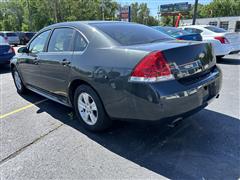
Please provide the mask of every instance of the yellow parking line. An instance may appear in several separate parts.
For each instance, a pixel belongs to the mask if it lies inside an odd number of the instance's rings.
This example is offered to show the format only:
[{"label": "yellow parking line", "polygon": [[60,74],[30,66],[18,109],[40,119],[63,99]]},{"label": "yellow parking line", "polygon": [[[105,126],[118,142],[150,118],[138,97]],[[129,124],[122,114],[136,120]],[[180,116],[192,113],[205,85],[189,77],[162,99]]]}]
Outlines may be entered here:
[{"label": "yellow parking line", "polygon": [[19,112],[29,108],[33,106],[41,103],[47,101],[47,99],[43,99],[43,100],[33,103],[30,104],[15,110],[5,114],[1,115],[0,114],[0,119],[2,119],[6,117]]}]

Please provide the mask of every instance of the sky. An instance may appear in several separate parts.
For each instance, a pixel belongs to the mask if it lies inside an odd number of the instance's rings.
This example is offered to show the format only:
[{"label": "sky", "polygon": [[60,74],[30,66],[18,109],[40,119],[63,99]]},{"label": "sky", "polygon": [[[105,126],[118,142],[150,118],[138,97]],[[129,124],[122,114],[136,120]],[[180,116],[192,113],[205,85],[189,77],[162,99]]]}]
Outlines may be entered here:
[{"label": "sky", "polygon": [[[142,3],[147,3],[148,5],[149,10],[150,8],[150,14],[153,16],[157,16],[158,6],[163,4],[167,4],[183,2],[188,2],[190,4],[194,4],[195,0],[115,0],[122,5],[130,5],[130,4],[135,2]],[[198,0],[198,3],[203,4],[207,4],[213,1],[211,0]]]}]

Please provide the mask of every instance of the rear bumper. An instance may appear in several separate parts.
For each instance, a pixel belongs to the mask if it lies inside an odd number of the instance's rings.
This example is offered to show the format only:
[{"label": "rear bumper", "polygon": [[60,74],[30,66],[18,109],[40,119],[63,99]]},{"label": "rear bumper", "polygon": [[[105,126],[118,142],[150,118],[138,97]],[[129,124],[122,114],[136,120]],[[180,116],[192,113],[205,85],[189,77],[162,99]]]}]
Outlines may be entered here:
[{"label": "rear bumper", "polygon": [[109,115],[114,118],[131,119],[146,120],[153,121],[165,119],[169,118],[184,117],[185,114],[190,115],[196,112],[196,110],[200,110],[209,104],[219,93],[221,87],[222,79],[221,71],[217,67],[203,79],[196,82],[190,85],[184,85],[175,80],[173,81],[157,83],[147,84],[132,84],[132,86],[129,90],[126,98],[118,102],[120,106],[117,111],[113,103],[112,106],[106,108]]},{"label": "rear bumper", "polygon": [[13,53],[10,54],[0,55],[0,64],[9,64],[11,59],[15,54]]},{"label": "rear bumper", "polygon": [[214,46],[214,51],[216,56],[221,56],[230,54],[234,52],[240,51],[240,44],[222,44],[220,45],[219,45],[215,47]]}]

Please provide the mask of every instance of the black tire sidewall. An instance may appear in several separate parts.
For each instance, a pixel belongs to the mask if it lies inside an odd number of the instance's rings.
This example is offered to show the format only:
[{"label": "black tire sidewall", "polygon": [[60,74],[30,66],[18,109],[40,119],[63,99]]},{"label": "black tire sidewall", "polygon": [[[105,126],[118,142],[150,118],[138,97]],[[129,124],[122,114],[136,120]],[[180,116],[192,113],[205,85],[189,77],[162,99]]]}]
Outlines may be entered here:
[{"label": "black tire sidewall", "polygon": [[[102,131],[107,129],[111,125],[111,121],[109,117],[107,115],[104,108],[102,103],[99,97],[95,91],[89,86],[85,85],[80,85],[76,90],[74,94],[74,108],[78,119],[83,126],[88,129],[92,131]],[[94,125],[90,125],[84,122],[84,121],[82,118],[78,109],[78,99],[80,94],[82,93],[84,92],[90,95],[93,99],[94,100],[98,110],[98,117],[97,121]]]},{"label": "black tire sidewall", "polygon": [[[16,68],[14,68],[12,72],[13,80],[14,78],[14,83],[18,93],[20,94],[24,94],[26,91],[26,89],[23,83],[20,75]],[[20,78],[21,82],[21,89],[18,88],[15,81],[15,77],[14,73],[17,72]]]}]

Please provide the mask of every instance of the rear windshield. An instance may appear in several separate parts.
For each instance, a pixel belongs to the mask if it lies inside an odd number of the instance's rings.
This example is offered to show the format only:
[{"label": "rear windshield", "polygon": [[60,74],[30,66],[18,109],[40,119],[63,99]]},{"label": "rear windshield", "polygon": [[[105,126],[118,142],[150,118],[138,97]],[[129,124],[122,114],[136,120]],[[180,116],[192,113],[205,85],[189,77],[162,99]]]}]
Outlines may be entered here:
[{"label": "rear windshield", "polygon": [[29,37],[33,37],[34,35],[34,33],[26,33],[26,36]]},{"label": "rear windshield", "polygon": [[7,33],[5,34],[9,37],[13,36],[17,36],[17,34],[15,33]]},{"label": "rear windshield", "polygon": [[129,45],[142,44],[156,42],[160,42],[170,40],[174,39],[173,38],[158,31],[150,27],[144,25],[127,23],[92,23],[94,24],[90,24],[108,35],[113,39],[122,45]]},{"label": "rear windshield", "polygon": [[224,29],[213,26],[206,26],[205,28],[213,32],[218,33],[222,33],[227,31],[225,30]]}]

